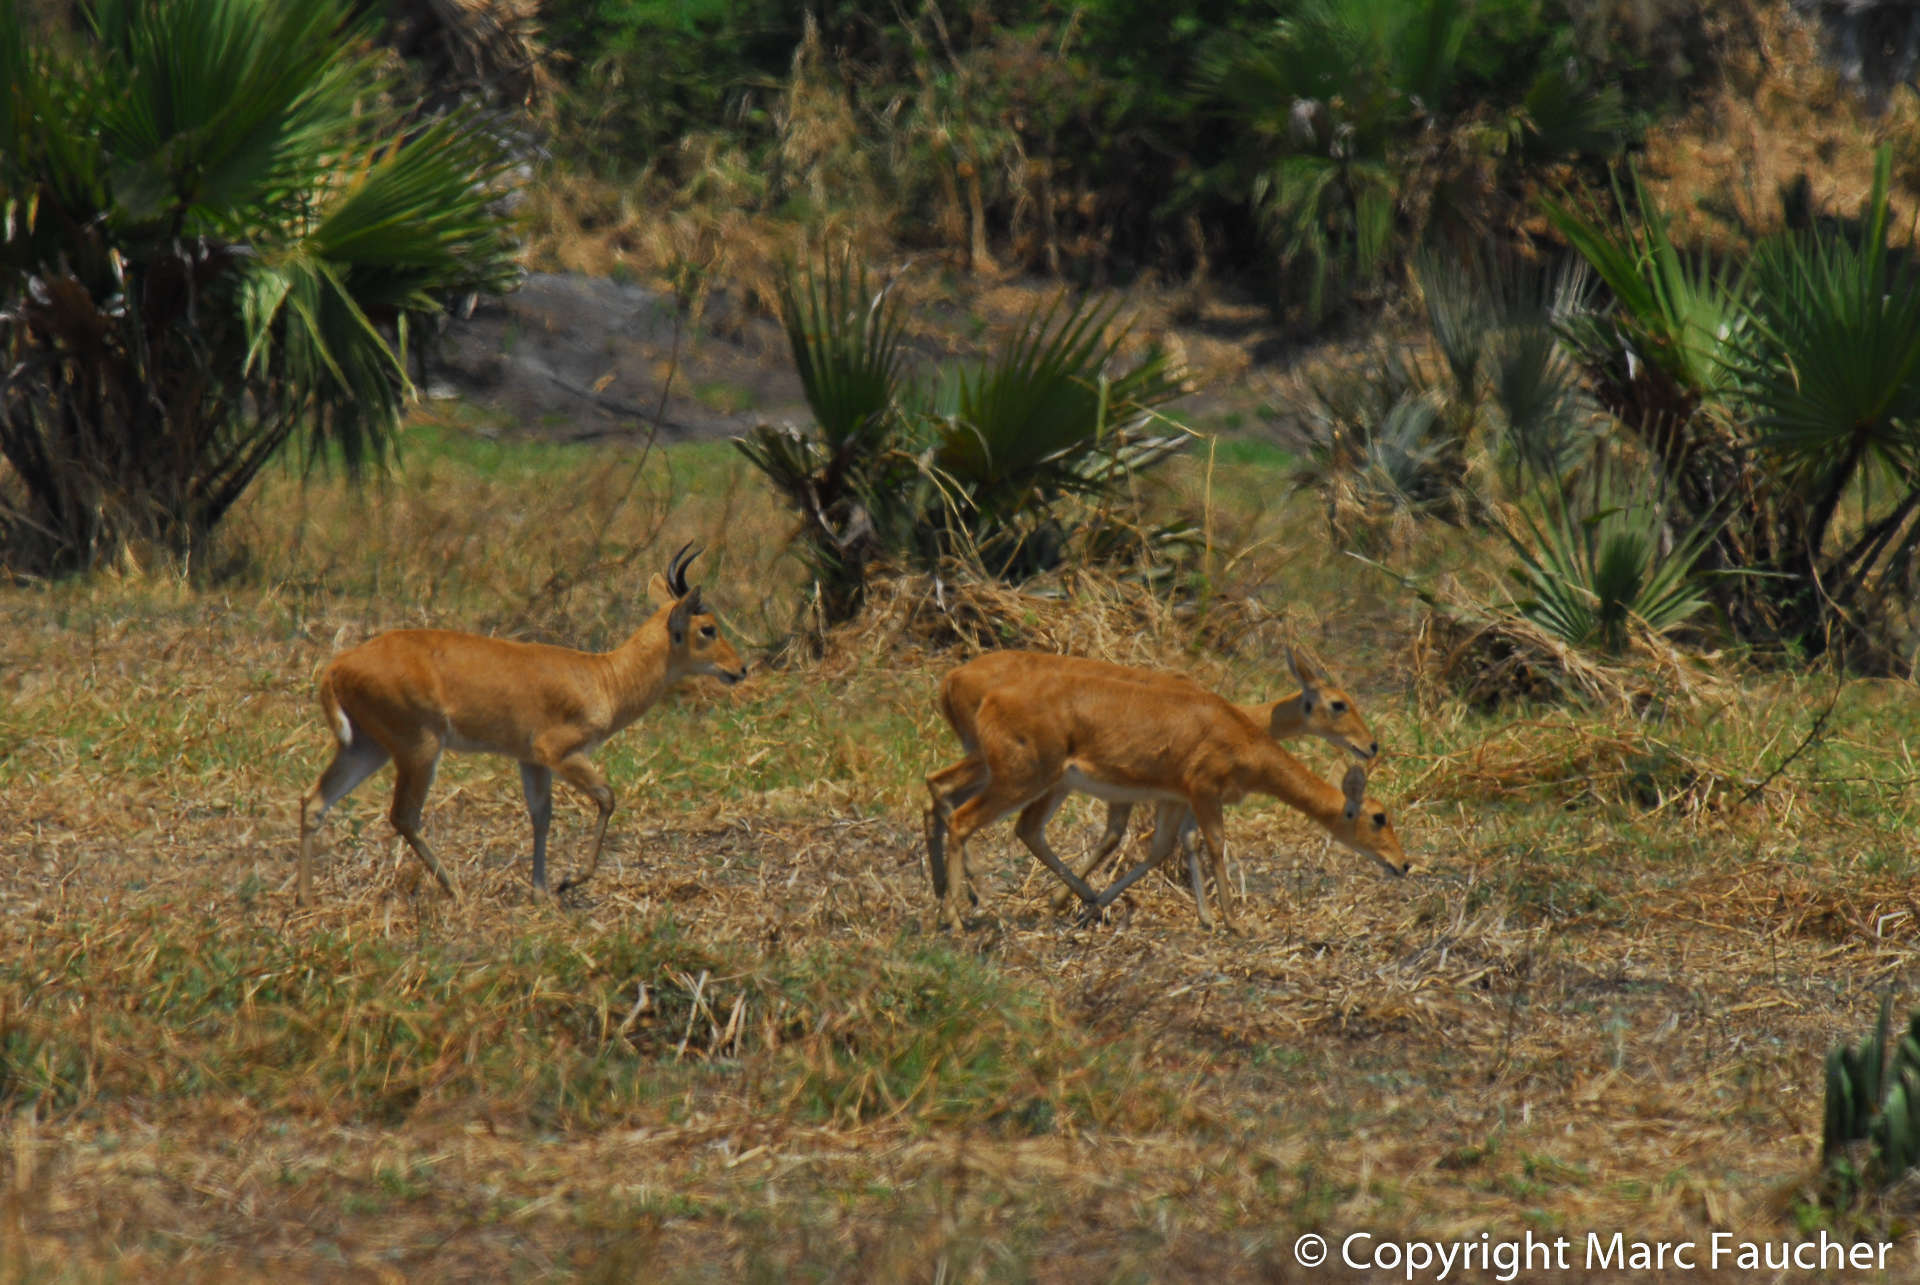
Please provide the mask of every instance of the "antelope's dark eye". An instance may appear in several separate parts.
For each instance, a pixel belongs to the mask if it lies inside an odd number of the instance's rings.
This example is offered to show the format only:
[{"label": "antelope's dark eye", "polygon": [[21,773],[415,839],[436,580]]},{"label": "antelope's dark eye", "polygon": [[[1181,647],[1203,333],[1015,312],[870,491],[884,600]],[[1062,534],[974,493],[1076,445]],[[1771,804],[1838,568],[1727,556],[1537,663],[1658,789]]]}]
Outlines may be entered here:
[{"label": "antelope's dark eye", "polygon": [[706,639],[712,639],[717,637],[717,628],[711,624],[700,628],[700,635]]},{"label": "antelope's dark eye", "polygon": [[1347,707],[1344,702],[1336,701],[1331,703],[1330,708],[1333,713],[1337,714],[1341,714],[1345,712]]},{"label": "antelope's dark eye", "polygon": [[1373,817],[1373,823],[1377,828],[1386,826],[1387,818],[1385,812],[1376,812]]}]

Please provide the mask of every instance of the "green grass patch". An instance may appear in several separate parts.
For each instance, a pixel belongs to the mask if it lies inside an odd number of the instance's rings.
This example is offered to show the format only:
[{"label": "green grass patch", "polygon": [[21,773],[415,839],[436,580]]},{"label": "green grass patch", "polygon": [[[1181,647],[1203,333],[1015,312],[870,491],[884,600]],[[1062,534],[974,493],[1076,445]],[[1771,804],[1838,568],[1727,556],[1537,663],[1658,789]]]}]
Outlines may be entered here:
[{"label": "green grass patch", "polygon": [[502,956],[449,937],[406,946],[385,938],[333,932],[291,933],[236,917],[190,916],[147,910],[111,922],[76,920],[40,927],[0,967],[0,1103],[50,1114],[239,1092],[265,1109],[387,1124],[478,1103],[539,1128],[578,1130],[659,1118],[663,1105],[705,1082],[751,1096],[769,1109],[844,1126],[891,1116],[1028,1137],[1066,1128],[1153,1127],[1177,1112],[1177,1093],[1144,1069],[1138,1048],[1073,1027],[986,962],[941,943],[902,941],[881,951],[773,953],[754,959],[739,947],[707,948],[688,940],[670,918],[603,933],[522,934]]}]

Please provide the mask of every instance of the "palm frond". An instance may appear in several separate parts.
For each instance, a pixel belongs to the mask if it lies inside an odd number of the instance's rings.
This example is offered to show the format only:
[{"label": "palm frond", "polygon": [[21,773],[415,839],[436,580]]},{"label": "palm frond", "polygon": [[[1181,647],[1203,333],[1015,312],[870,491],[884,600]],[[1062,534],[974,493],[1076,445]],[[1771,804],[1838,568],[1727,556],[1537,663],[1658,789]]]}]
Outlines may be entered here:
[{"label": "palm frond", "polygon": [[1030,314],[1001,353],[962,373],[951,387],[937,424],[938,446],[934,457],[941,470],[958,481],[983,509],[992,510],[1016,501],[1022,491],[1036,489],[1043,497],[1073,491],[1088,475],[1079,466],[1087,457],[1126,444],[1153,420],[1156,409],[1182,394],[1181,374],[1158,349],[1116,374],[1107,370],[1125,339],[1125,328],[1113,326],[1119,305],[1086,298],[1069,303],[1064,295]]},{"label": "palm frond", "polygon": [[1747,286],[1743,271],[1703,254],[1687,254],[1675,245],[1667,230],[1668,219],[1642,187],[1636,172],[1633,176],[1633,206],[1617,188],[1614,196],[1624,218],[1618,232],[1555,201],[1543,202],[1548,218],[1614,296],[1614,308],[1604,317],[1576,317],[1565,329],[1569,340],[1594,363],[1625,368],[1631,380],[1640,366],[1656,368],[1694,396],[1712,396],[1728,386],[1731,360],[1747,316]]},{"label": "palm frond", "polygon": [[410,326],[438,312],[448,290],[504,290],[516,275],[511,223],[497,201],[505,157],[476,117],[457,114],[408,132],[385,102],[392,86],[370,33],[378,15],[342,0],[288,6],[268,0],[97,0],[74,44],[24,50],[13,5],[0,12],[0,291],[46,315],[29,326],[0,326],[0,363],[35,374],[10,386],[0,444],[25,495],[5,497],[33,531],[51,532],[28,558],[70,569],[110,556],[114,540],[153,540],[180,552],[202,541],[274,453],[298,437],[312,459],[337,453],[353,471],[389,449],[409,387],[403,352]]},{"label": "palm frond", "polygon": [[783,323],[806,400],[829,447],[837,452],[875,441],[884,433],[884,420],[908,394],[902,356],[903,320],[895,297],[888,288],[870,289],[865,267],[856,269],[851,254],[844,254],[831,269],[804,277],[791,266],[781,279],[779,294]]},{"label": "palm frond", "polygon": [[1520,512],[1521,531],[1503,522],[1497,526],[1518,560],[1509,572],[1524,594],[1512,604],[1519,613],[1562,641],[1618,654],[1625,650],[1634,621],[1662,634],[1685,622],[1706,603],[1694,568],[1719,526],[1717,514],[1701,520],[1667,547],[1666,520],[1658,505],[1630,497],[1628,483],[1615,471],[1596,481],[1594,507],[1582,516],[1565,497],[1553,495],[1545,525]]},{"label": "palm frond", "polygon": [[1746,396],[1754,410],[1762,448],[1773,453],[1791,481],[1821,488],[1844,487],[1854,471],[1873,458],[1909,484],[1915,481],[1920,455],[1920,276],[1907,262],[1890,266],[1883,233],[1887,204],[1884,153],[1866,225],[1858,231],[1820,227],[1769,241],[1756,257],[1753,276],[1753,329],[1736,362]]}]

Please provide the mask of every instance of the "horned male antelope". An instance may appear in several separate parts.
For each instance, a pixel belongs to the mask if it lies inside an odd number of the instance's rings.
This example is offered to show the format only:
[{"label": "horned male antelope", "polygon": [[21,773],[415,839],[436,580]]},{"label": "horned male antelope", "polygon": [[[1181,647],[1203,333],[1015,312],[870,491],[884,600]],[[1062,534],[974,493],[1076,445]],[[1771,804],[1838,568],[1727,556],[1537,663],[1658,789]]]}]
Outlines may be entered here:
[{"label": "horned male antelope", "polygon": [[[927,819],[928,860],[936,895],[944,895],[944,838],[953,809],[985,787],[986,771],[972,726],[981,699],[1004,683],[1029,677],[1065,684],[1086,675],[1174,685],[1198,693],[1206,690],[1185,676],[1088,658],[1015,651],[989,652],[951,671],[941,686],[940,707],[968,753],[961,761],[926,778],[932,802]],[[1236,707],[1277,740],[1316,735],[1364,760],[1377,756],[1379,746],[1353,700],[1290,647],[1287,662],[1301,690],[1275,701]],[[1083,880],[1123,843],[1133,807],[1131,801],[1109,800],[1106,829],[1094,853],[1072,872]],[[1194,824],[1192,812],[1179,807],[1166,818],[1183,838]],[[1070,885],[1057,890],[1053,905],[1059,910],[1072,891]],[[1060,799],[1044,810],[1050,816]],[[1190,865],[1197,871],[1197,860],[1189,855]],[[1205,921],[1204,900],[1199,911]]]},{"label": "horned male antelope", "polygon": [[605,740],[637,719],[683,676],[712,675],[732,685],[745,677],[746,667],[702,607],[700,589],[686,585],[686,568],[699,553],[685,544],[648,587],[656,609],[620,647],[602,654],[436,629],[388,631],[333,658],[318,683],[321,704],[337,742],[334,758],[302,801],[297,901],[309,902],[312,841],[328,809],[391,759],[396,767],[390,822],[452,897],[459,893],[420,833],[422,809],[442,751],[494,753],[517,759],[533,834],[532,884],[546,891],[545,856],[555,773],[589,797],[599,812],[592,853],[585,872],[560,884],[561,893],[595,874],[615,799],[604,775],[589,757]]},{"label": "horned male antelope", "polygon": [[[962,738],[987,767],[986,785],[953,812],[943,870],[935,875],[945,925],[960,928],[959,897],[967,876],[965,845],[980,828],[1020,807],[1019,837],[1089,905],[1110,904],[1113,893],[1097,896],[1047,848],[1043,826],[1068,789],[1125,802],[1182,803],[1193,812],[1210,855],[1222,918],[1237,933],[1225,868],[1224,806],[1254,792],[1270,794],[1307,815],[1345,845],[1372,857],[1395,876],[1406,872],[1407,861],[1383,807],[1364,797],[1365,769],[1350,770],[1345,790],[1327,784],[1279,747],[1266,728],[1223,699],[1194,684],[1152,682],[1088,672],[1067,683],[1041,668],[1011,677],[981,696]],[[1163,825],[1160,843],[1170,843],[1178,827]]]}]

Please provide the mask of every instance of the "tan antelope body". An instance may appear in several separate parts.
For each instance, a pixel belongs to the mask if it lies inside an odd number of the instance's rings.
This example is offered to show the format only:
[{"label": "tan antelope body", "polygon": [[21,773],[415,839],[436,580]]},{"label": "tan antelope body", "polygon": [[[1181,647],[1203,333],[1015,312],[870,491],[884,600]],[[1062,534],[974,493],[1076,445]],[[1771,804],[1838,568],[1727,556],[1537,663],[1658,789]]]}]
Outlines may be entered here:
[{"label": "tan antelope body", "polygon": [[[951,813],[949,844],[932,871],[946,926],[960,928],[959,896],[967,880],[965,846],[978,829],[1019,808],[1021,839],[1089,905],[1109,904],[1113,895],[1096,895],[1046,847],[1043,826],[1066,790],[1081,790],[1116,803],[1181,804],[1193,812],[1212,861],[1216,896],[1227,927],[1237,932],[1225,872],[1224,806],[1253,793],[1268,793],[1304,813],[1344,844],[1373,857],[1394,875],[1404,873],[1407,861],[1383,807],[1364,797],[1365,769],[1351,768],[1344,790],[1326,783],[1278,746],[1264,725],[1195,683],[1151,682],[1088,671],[1062,682],[1058,671],[1040,667],[1014,672],[982,695],[970,711],[963,710],[943,682],[942,705],[965,746],[986,765],[987,780]],[[1170,844],[1178,826],[1163,826],[1155,845]],[[942,774],[937,772],[928,785],[938,801]]]},{"label": "tan antelope body", "polygon": [[420,833],[422,808],[443,751],[499,754],[518,760],[533,836],[532,885],[543,892],[553,776],[558,775],[590,798],[599,812],[592,853],[584,873],[561,884],[562,892],[593,877],[615,802],[613,792],[590,756],[603,742],[639,717],[681,678],[705,673],[734,684],[747,669],[701,605],[699,589],[686,586],[687,545],[649,585],[656,609],[620,647],[602,654],[430,628],[385,633],[336,656],[322,672],[318,695],[337,744],[334,758],[302,800],[298,900],[309,901],[312,843],[327,810],[391,759],[396,768],[390,822],[451,896],[459,894]]},{"label": "tan antelope body", "polygon": [[[986,695],[1011,682],[1069,683],[1088,676],[1168,685],[1183,691],[1211,696],[1204,687],[1177,673],[1127,666],[1090,658],[1018,651],[989,652],[951,671],[941,685],[940,708],[968,753],[963,760],[926,778],[933,801],[926,821],[929,865],[937,895],[944,895],[944,841],[953,809],[979,792],[987,781],[986,767],[977,750],[976,713]],[[1277,741],[1313,735],[1367,760],[1378,754],[1378,744],[1352,698],[1290,648],[1288,663],[1302,689],[1279,700],[1235,707]],[[1092,855],[1072,872],[1084,880],[1123,843],[1134,803],[1109,797],[1106,828]],[[1043,826],[1073,787],[1063,780],[1057,796],[1030,804],[1039,820],[1022,817],[1020,836],[1043,862]],[[1175,836],[1184,837],[1195,825],[1192,811],[1180,805],[1156,817],[1156,843],[1160,829],[1172,825]],[[1204,900],[1198,893],[1198,859],[1189,853],[1201,921],[1208,922]],[[1070,882],[1054,896],[1056,910],[1076,891]]]}]

